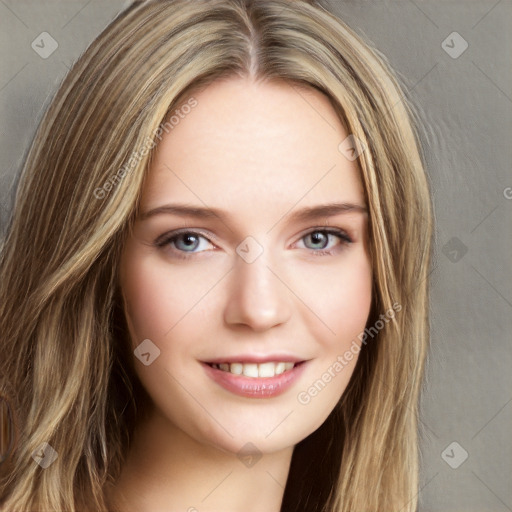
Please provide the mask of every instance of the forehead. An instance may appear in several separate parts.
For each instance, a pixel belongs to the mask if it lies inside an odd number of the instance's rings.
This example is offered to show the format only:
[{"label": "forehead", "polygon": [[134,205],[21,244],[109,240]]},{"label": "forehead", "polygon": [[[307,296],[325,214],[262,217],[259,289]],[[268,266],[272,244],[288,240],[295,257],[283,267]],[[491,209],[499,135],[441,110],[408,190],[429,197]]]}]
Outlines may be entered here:
[{"label": "forehead", "polygon": [[337,147],[348,135],[326,96],[312,88],[299,87],[287,82],[255,82],[249,79],[233,78],[215,82],[199,93],[194,95],[197,105],[180,113],[179,120],[168,133],[164,134],[157,148],[143,194],[142,209],[153,208],[174,200],[217,207],[243,214],[265,216],[281,213],[300,201],[300,206],[332,201],[363,202],[363,191],[356,162],[348,160]]}]

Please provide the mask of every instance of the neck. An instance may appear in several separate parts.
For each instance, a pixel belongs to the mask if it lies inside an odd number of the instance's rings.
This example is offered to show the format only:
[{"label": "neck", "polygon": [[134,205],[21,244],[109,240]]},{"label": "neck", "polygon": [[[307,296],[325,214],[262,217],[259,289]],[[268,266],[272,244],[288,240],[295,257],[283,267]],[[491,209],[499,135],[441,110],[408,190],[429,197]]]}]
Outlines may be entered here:
[{"label": "neck", "polygon": [[293,446],[278,452],[261,454],[261,459],[241,458],[236,454],[197,440],[178,428],[158,412],[152,412],[148,418],[137,427],[119,479],[108,492],[109,500],[118,512],[172,512],[176,511],[191,512],[225,511],[234,512],[279,512],[293,452]]}]

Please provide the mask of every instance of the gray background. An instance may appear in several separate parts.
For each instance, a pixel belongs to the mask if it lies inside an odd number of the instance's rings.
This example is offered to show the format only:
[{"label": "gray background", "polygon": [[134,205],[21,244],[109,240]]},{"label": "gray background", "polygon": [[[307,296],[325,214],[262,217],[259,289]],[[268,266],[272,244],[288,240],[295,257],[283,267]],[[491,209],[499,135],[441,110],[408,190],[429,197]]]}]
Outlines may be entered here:
[{"label": "gray background", "polygon": [[[393,0],[330,0],[331,9],[353,28],[374,43],[401,75],[412,99],[423,111],[428,170],[433,189],[436,214],[436,244],[432,275],[431,316],[432,337],[427,377],[421,403],[421,445],[422,459],[420,511],[512,511],[512,371],[512,354],[509,331],[512,326],[512,295],[510,255],[512,251],[512,201],[511,144],[512,127],[511,54],[512,0]],[[1,45],[0,96],[1,121],[0,224],[3,230],[11,208],[15,178],[42,113],[72,62],[127,3],[123,0],[68,0],[64,1],[0,0]],[[59,44],[55,52],[44,60],[30,46],[42,32],[48,32]],[[458,56],[467,41],[468,48]]]}]

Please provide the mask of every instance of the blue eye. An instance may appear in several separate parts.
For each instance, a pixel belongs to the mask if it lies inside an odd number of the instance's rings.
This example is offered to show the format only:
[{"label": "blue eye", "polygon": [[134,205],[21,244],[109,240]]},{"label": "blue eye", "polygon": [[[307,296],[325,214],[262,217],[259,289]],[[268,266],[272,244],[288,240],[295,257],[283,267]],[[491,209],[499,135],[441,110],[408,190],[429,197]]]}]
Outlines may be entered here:
[{"label": "blue eye", "polygon": [[[161,248],[168,246],[174,247],[179,252],[186,253],[203,252],[195,250],[200,246],[200,239],[207,241],[209,240],[204,236],[197,232],[191,231],[183,231],[176,233],[176,232],[165,235],[156,241],[154,244]],[[179,257],[188,257],[186,254]]]},{"label": "blue eye", "polygon": [[[211,243],[207,235],[196,231],[184,230],[177,232],[173,232],[160,236],[153,244],[161,249],[169,247],[177,257],[185,259],[190,258],[192,254],[204,252]],[[331,255],[353,242],[345,231],[339,229],[323,228],[316,228],[302,236],[300,240],[310,240],[313,246],[309,247],[314,255]],[[334,248],[326,249],[331,239],[336,237],[340,242]],[[316,245],[320,245],[321,247],[313,247]],[[201,241],[206,242],[201,245]],[[203,250],[197,250],[202,247]]]},{"label": "blue eye", "polygon": [[[351,238],[344,231],[337,229],[316,228],[303,236],[301,240],[303,239],[312,241],[312,245],[321,245],[321,247],[313,247],[313,255],[328,255],[332,254],[341,247],[351,244],[352,242]],[[342,242],[338,245],[338,249],[325,249],[329,244],[330,237],[335,237]]]}]

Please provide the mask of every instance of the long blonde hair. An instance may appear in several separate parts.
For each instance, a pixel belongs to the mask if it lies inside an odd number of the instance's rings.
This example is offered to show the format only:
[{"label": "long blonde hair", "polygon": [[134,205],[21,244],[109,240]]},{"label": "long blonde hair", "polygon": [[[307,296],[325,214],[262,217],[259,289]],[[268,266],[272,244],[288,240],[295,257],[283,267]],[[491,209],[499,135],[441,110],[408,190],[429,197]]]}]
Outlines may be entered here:
[{"label": "long blonde hair", "polygon": [[[24,166],[0,261],[0,327],[2,347],[0,391],[11,407],[2,431],[15,432],[16,442],[0,469],[0,505],[6,511],[108,511],[105,487],[118,477],[141,406],[142,388],[135,375],[127,345],[127,329],[119,307],[118,264],[122,247],[135,217],[160,126],[197,91],[221,77],[250,75],[262,80],[284,80],[299,86],[313,87],[327,95],[345,127],[367,148],[358,159],[369,211],[370,250],[375,275],[370,325],[395,302],[402,306],[400,314],[361,351],[352,379],[337,407],[318,430],[295,447],[281,510],[330,512],[415,511],[417,503],[418,481],[417,407],[428,340],[428,276],[432,228],[430,196],[416,127],[416,116],[385,58],[332,14],[313,1],[271,0],[138,0],[122,12],[87,49],[67,75],[40,124]],[[50,469],[41,469],[30,454],[47,442],[58,454]]]}]

